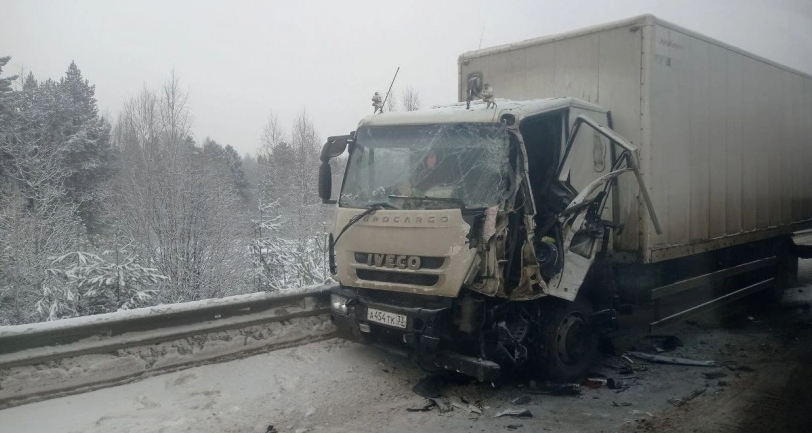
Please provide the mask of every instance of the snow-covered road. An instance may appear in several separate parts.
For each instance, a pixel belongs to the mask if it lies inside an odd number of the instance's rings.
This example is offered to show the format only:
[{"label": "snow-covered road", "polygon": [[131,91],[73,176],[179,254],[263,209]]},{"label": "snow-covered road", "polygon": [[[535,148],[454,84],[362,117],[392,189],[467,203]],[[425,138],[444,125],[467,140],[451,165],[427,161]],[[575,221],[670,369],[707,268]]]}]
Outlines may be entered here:
[{"label": "snow-covered road", "polygon": [[[11,433],[36,432],[176,432],[180,431],[205,432],[264,432],[273,424],[281,431],[301,431],[318,428],[333,431],[357,431],[345,426],[354,413],[380,411],[379,423],[383,424],[394,400],[399,407],[404,400],[414,399],[408,383],[420,377],[421,372],[408,364],[371,348],[335,340],[272,352],[225,363],[208,365],[155,377],[125,385],[16,407],[0,411],[0,431]],[[364,366],[371,367],[371,372],[365,372]]]},{"label": "snow-covered road", "polygon": [[[526,384],[515,384],[494,389],[484,384],[447,384],[442,394],[453,399],[463,398],[482,407],[482,416],[459,409],[448,412],[411,412],[406,409],[423,406],[426,400],[412,393],[411,387],[427,374],[409,362],[374,348],[332,339],[227,362],[196,367],[119,386],[18,406],[0,411],[0,433],[125,432],[265,433],[271,431],[286,432],[466,432],[517,431],[597,432],[631,428],[651,420],[676,419],[671,402],[704,389],[703,393],[688,405],[711,406],[767,379],[775,365],[789,372],[796,358],[784,356],[811,340],[812,318],[808,306],[812,296],[812,260],[802,264],[800,283],[805,287],[788,290],[785,304],[748,312],[736,326],[722,327],[713,315],[674,325],[667,332],[678,336],[685,345],[670,353],[674,356],[697,359],[712,359],[727,369],[654,364],[621,379],[632,387],[620,393],[606,388],[585,389],[580,397],[539,395],[528,391]],[[636,332],[632,322],[614,339],[621,351],[642,343],[644,317],[637,314],[623,320],[637,320]],[[510,408],[528,408],[534,418],[494,418],[495,413]],[[734,428],[738,417],[727,403],[724,421]],[[510,402],[518,396],[531,396],[531,402],[519,407]],[[597,365],[596,371],[621,380],[615,371]],[[724,380],[708,380],[707,372],[722,372]]]}]

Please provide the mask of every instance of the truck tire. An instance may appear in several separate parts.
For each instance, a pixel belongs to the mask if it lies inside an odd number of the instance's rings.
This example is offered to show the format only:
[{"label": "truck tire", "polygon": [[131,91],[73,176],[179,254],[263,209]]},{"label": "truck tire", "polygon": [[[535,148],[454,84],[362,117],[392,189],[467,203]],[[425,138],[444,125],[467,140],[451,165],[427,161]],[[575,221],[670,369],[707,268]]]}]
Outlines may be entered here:
[{"label": "truck tire", "polygon": [[537,351],[537,364],[543,376],[552,381],[559,382],[568,382],[576,380],[586,375],[597,353],[598,341],[598,336],[593,330],[591,325],[592,309],[589,303],[583,299],[571,302],[555,299],[543,299],[541,303],[541,311],[539,335]]}]

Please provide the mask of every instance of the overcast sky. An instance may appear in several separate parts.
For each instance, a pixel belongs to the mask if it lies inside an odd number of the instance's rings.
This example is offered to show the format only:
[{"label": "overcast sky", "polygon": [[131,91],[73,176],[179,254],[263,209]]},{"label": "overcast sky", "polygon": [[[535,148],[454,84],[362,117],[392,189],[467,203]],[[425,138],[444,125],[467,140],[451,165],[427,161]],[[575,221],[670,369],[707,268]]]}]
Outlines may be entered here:
[{"label": "overcast sky", "polygon": [[424,106],[456,102],[457,58],[464,51],[513,42],[648,13],[808,73],[812,73],[812,0],[762,0],[646,1],[642,0],[416,1],[217,1],[62,1],[0,0],[4,20],[0,28],[0,54],[13,56],[4,75],[13,74],[23,66],[39,79],[60,77],[73,59],[95,88],[101,110],[114,119],[124,102],[145,87],[157,89],[174,70],[189,93],[195,139],[199,141],[208,136],[223,144],[232,144],[240,153],[255,152],[264,123],[271,112],[275,112],[284,126],[290,125],[298,112],[305,108],[322,136],[344,134],[354,129],[359,119],[372,111],[370,98],[374,91],[385,92],[397,67],[402,67],[394,87],[401,89],[409,84],[419,91]]}]

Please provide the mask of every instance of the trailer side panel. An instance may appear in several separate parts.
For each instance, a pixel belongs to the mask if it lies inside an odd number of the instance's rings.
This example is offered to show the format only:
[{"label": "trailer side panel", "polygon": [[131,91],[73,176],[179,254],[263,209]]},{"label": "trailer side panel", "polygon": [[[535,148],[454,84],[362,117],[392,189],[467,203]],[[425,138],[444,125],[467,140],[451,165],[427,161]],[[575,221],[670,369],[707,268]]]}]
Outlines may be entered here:
[{"label": "trailer side panel", "polygon": [[799,120],[812,118],[808,88],[812,87],[812,79],[678,28],[659,23],[655,26],[651,86],[651,140],[649,144],[652,199],[665,230],[660,236],[647,224],[649,242],[645,261],[659,261],[767,238],[796,229],[812,218],[812,193],[801,185],[810,185],[812,161],[812,123]]}]

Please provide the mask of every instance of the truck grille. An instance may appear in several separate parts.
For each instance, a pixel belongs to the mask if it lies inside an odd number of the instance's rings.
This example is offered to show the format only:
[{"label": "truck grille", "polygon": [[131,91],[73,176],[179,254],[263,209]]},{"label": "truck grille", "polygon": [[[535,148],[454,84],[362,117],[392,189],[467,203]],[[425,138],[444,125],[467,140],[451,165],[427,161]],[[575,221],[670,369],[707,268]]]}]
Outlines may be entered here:
[{"label": "truck grille", "polygon": [[[423,269],[439,269],[444,264],[445,258],[443,257],[438,257],[420,256],[421,265],[420,268]],[[369,255],[373,253],[370,253],[357,252],[353,254],[357,263],[366,264],[368,263]]]},{"label": "truck grille", "polygon": [[359,278],[364,280],[400,284],[404,284],[424,286],[432,286],[438,283],[439,275],[430,275],[376,270],[362,269],[357,269],[356,274]]}]

